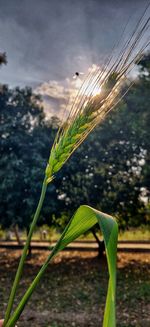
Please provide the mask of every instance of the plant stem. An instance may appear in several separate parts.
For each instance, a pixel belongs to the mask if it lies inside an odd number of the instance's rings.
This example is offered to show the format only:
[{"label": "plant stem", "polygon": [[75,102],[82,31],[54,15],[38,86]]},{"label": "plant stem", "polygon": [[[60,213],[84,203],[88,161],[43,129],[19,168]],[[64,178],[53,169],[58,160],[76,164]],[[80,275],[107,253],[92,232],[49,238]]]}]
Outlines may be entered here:
[{"label": "plant stem", "polygon": [[70,220],[70,221],[64,230],[60,238],[54,247],[52,251],[48,256],[45,262],[32,282],[22,298],[19,304],[15,310],[13,314],[7,322],[5,326],[8,327],[14,327],[16,322],[17,322],[26,304],[30,298],[34,290],[41,279],[49,264],[51,260],[57,253],[57,251],[64,236],[70,225],[72,220]]},{"label": "plant stem", "polygon": [[54,253],[51,253],[50,255],[43,266],[41,268],[39,272],[26,292],[23,297],[13,314],[12,317],[11,316],[8,322],[7,322],[5,326],[8,327],[14,327],[22,312],[27,302],[32,294],[34,290],[44,273],[48,265],[51,258],[53,257]]},{"label": "plant stem", "polygon": [[43,183],[40,197],[38,205],[32,222],[30,228],[27,238],[22,254],[19,264],[16,274],[15,278],[11,291],[5,315],[3,326],[7,326],[6,325],[8,321],[9,320],[13,305],[15,296],[17,289],[22,273],[25,260],[27,256],[28,248],[30,244],[31,238],[37,222],[42,207],[46,192],[47,187],[46,178],[45,176]]}]

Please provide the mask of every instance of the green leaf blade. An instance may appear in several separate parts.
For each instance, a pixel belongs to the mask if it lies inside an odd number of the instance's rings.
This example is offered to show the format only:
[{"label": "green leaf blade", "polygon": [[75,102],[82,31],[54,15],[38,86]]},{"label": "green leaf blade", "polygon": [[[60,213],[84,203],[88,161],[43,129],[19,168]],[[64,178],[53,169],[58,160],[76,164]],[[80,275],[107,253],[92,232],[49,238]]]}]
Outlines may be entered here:
[{"label": "green leaf blade", "polygon": [[118,230],[118,226],[116,221],[113,217],[108,215],[88,206],[84,205],[80,206],[72,218],[61,238],[56,245],[56,253],[54,248],[53,250],[55,255],[60,251],[64,249],[65,247],[94,226],[98,222],[103,235],[105,246],[106,255],[108,264],[109,278],[108,289],[105,310],[104,316],[103,327],[116,327],[116,315],[115,311],[116,293],[116,264],[117,252]]}]

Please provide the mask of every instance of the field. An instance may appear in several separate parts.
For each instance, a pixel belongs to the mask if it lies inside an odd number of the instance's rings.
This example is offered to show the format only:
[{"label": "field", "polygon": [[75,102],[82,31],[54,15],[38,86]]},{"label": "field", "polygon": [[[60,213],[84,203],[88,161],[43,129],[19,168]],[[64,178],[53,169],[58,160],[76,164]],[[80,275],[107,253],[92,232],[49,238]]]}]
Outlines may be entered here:
[{"label": "field", "polygon": [[[19,327],[26,327],[30,326],[39,327],[98,327],[102,326],[102,319],[108,278],[106,261],[105,258],[99,259],[96,257],[94,252],[70,252],[64,252],[57,257],[49,267],[42,282],[38,287],[17,325]],[[117,327],[131,327],[129,326],[143,327],[150,326],[149,314],[150,310],[149,300],[150,294],[150,285],[148,281],[150,264],[150,257],[148,254],[126,253],[119,253],[118,258],[117,297]],[[4,250],[0,250],[1,261],[0,274],[0,316],[3,316],[10,287],[14,276],[18,261],[20,251]],[[46,252],[34,251],[32,259],[28,260],[24,269],[24,273],[18,293],[19,298],[38,270],[41,264],[46,256]]]}]

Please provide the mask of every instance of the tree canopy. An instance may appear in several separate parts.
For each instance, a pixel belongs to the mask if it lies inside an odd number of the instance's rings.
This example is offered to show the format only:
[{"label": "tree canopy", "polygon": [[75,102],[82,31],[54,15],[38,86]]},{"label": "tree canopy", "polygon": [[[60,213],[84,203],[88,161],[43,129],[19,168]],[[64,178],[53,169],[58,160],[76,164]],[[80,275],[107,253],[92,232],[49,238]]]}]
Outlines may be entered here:
[{"label": "tree canopy", "polygon": [[[88,138],[80,147],[60,172],[54,181],[49,187],[44,207],[39,224],[48,223],[49,225],[62,226],[67,222],[70,216],[80,204],[88,204],[117,217],[121,227],[124,228],[148,223],[150,195],[149,188],[150,183],[149,130],[150,114],[149,110],[150,96],[149,92],[150,86],[150,55],[146,54],[139,64],[140,73],[132,88],[117,107],[106,119]],[[0,129],[1,136],[0,147],[1,152],[0,175],[0,224],[6,228],[16,223],[22,228],[28,228],[38,200],[45,167],[53,140],[59,123],[57,118],[53,118],[49,121],[45,119],[40,97],[34,94],[31,88],[27,87],[23,89],[18,88],[12,89],[5,85],[0,86],[0,118],[1,122]]]},{"label": "tree canopy", "polygon": [[0,51],[0,66],[3,64],[5,64],[6,66],[7,62],[7,57],[5,52],[1,53]]}]

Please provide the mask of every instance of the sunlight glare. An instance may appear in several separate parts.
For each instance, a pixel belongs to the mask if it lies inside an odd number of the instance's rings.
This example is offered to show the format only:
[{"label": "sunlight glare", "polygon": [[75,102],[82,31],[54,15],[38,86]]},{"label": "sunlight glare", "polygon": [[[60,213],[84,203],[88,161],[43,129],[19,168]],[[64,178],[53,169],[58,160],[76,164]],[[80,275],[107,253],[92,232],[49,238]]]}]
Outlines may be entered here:
[{"label": "sunlight glare", "polygon": [[[91,83],[91,84],[87,82],[88,83],[85,83],[84,87],[81,91],[82,95],[89,96],[96,96],[100,94],[101,90],[101,89],[100,85],[95,85],[97,86],[92,85],[95,83]],[[80,88],[82,85],[82,80],[78,78],[78,80],[77,78],[75,82],[75,86],[77,89],[81,89]]]}]

